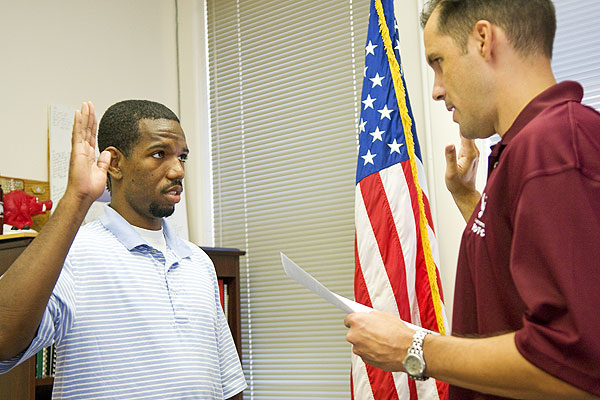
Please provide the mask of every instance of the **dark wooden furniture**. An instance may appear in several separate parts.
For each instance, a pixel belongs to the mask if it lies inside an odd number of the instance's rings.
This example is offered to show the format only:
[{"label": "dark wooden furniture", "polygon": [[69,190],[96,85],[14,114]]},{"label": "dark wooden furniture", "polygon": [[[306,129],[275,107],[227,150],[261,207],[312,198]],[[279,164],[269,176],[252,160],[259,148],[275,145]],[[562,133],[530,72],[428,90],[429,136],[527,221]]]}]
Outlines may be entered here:
[{"label": "dark wooden furniture", "polygon": [[[239,257],[245,254],[245,251],[231,248],[219,248],[201,247],[213,261],[218,278],[223,280],[227,287],[228,297],[228,320],[239,355],[241,353],[240,293],[239,272]],[[50,400],[53,378],[35,379],[35,356],[5,374],[0,374],[0,398],[14,400]],[[13,235],[0,235],[0,275],[4,273],[13,262],[34,238],[35,234],[26,233]],[[242,393],[231,398],[237,400],[242,400]]]},{"label": "dark wooden furniture", "polygon": [[[235,248],[223,248],[201,247],[213,261],[218,279],[222,279],[226,285],[229,298],[228,303],[228,321],[236,347],[241,360],[241,329],[240,296],[239,258],[247,253],[246,252]],[[234,400],[242,400],[242,393],[230,398]]]},{"label": "dark wooden furniture", "polygon": [[[3,398],[14,400],[34,400],[36,387],[35,376],[35,357],[34,357],[16,367],[8,373],[0,375],[0,393]],[[4,273],[12,263],[22,252],[34,238],[36,234],[24,233],[12,234],[0,235],[0,275]]]},{"label": "dark wooden furniture", "polygon": [[245,251],[233,248],[223,248],[201,247],[209,256],[213,262],[216,272],[218,278],[223,280],[227,287],[227,293],[229,296],[228,307],[229,305],[228,316],[228,320],[238,352],[241,356],[241,326],[240,303],[239,263],[239,257],[245,254]]}]

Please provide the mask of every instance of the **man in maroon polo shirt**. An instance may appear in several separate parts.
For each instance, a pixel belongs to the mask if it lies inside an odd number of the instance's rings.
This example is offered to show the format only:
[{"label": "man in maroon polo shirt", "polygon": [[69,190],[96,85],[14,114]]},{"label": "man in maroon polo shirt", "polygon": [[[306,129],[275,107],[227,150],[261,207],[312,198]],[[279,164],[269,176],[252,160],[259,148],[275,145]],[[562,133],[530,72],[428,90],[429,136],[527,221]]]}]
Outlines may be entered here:
[{"label": "man in maroon polo shirt", "polygon": [[[414,379],[433,377],[451,383],[450,399],[496,399],[500,398],[555,399],[591,399],[600,397],[600,225],[600,114],[580,103],[584,90],[575,82],[556,83],[550,64],[556,22],[552,0],[431,0],[422,14],[427,59],[435,74],[433,99],[445,102],[464,137],[458,159],[453,145],[446,148],[446,183],[467,223],[462,239],[457,271],[452,337],[442,337],[411,330],[392,314],[378,312],[349,314],[345,321],[353,351],[366,362],[389,371],[405,371]],[[490,156],[488,182],[481,196],[476,190],[474,178],[478,154],[471,139],[489,137],[498,132],[503,137]]]}]

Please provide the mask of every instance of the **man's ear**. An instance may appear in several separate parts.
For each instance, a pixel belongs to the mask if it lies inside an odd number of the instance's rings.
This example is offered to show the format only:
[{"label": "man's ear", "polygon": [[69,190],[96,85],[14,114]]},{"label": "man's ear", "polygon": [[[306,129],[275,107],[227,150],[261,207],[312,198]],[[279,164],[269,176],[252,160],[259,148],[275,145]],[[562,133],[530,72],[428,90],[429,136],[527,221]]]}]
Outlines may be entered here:
[{"label": "man's ear", "polygon": [[486,20],[478,20],[474,27],[471,36],[475,41],[477,53],[486,61],[489,61],[493,55],[495,44],[496,46],[497,35],[496,26]]},{"label": "man's ear", "polygon": [[111,155],[111,158],[108,169],[108,173],[113,180],[118,180],[122,179],[121,167],[123,163],[125,158],[122,152],[113,146],[108,146],[105,150],[109,151]]}]

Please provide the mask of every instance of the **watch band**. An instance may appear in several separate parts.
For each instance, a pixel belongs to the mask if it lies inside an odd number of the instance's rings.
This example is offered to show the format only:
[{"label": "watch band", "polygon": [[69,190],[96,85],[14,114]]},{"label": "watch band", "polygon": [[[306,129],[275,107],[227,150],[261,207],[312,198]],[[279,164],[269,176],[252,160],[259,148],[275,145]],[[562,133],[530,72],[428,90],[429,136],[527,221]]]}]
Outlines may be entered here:
[{"label": "watch band", "polygon": [[429,332],[429,331],[418,329],[413,336],[412,343],[407,353],[407,359],[413,359],[413,361],[418,360],[420,367],[420,371],[412,373],[407,370],[407,373],[410,378],[415,380],[424,381],[428,379],[428,377],[424,375],[425,369],[426,364],[425,363],[423,352],[423,345],[424,339]]}]

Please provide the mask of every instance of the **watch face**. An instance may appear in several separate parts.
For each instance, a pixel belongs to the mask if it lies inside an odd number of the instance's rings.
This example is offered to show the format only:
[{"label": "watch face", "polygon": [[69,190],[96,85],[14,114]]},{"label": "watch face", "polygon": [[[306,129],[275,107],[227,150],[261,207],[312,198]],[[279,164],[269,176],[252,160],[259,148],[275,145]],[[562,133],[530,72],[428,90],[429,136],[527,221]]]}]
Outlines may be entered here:
[{"label": "watch face", "polygon": [[408,354],[403,363],[407,373],[410,375],[417,376],[421,375],[424,371],[424,363],[419,356],[412,354]]}]

